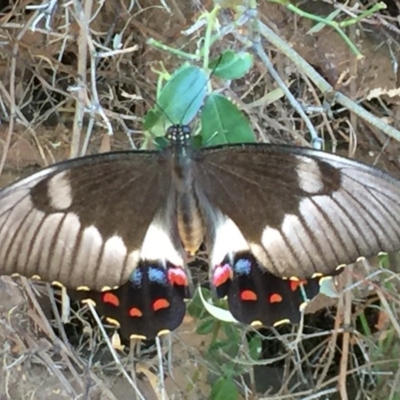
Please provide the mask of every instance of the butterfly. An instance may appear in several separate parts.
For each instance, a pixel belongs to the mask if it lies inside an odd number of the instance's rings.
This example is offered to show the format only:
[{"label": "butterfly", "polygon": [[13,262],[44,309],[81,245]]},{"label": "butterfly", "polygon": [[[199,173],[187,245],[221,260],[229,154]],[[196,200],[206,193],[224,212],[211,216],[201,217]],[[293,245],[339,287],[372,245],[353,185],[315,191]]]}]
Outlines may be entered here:
[{"label": "butterfly", "polygon": [[208,251],[210,280],[216,296],[227,297],[230,311],[238,321],[256,326],[299,321],[299,307],[318,293],[319,285],[324,277],[339,273],[341,267],[360,258],[400,250],[400,180],[376,168],[326,152],[293,146],[254,143],[224,145],[198,149],[193,146],[190,128],[185,125],[173,125],[165,132],[169,145],[161,151],[129,151],[106,153],[68,160],[51,166],[0,190],[0,274],[18,274],[65,286],[76,299],[94,302],[100,314],[120,328],[124,337],[152,338],[178,328],[185,315],[185,301],[192,295],[191,280],[187,265],[188,255],[194,255],[204,242]]}]

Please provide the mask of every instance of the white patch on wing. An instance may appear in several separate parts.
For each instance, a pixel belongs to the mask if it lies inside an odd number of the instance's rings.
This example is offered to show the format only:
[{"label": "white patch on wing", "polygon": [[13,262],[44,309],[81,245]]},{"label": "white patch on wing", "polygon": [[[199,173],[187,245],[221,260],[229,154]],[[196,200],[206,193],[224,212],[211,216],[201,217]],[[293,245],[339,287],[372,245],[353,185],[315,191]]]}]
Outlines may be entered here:
[{"label": "white patch on wing", "polygon": [[285,217],[282,224],[282,231],[283,233],[289,241],[291,241],[291,237],[290,237],[294,230],[298,235],[299,236],[303,236],[307,235],[307,233],[305,229],[298,216],[296,215],[289,214],[285,216]]},{"label": "white patch on wing", "polygon": [[135,270],[139,263],[140,259],[140,250],[135,250],[130,252],[127,258],[125,267],[124,271],[125,275],[121,275],[121,281],[124,282],[128,281],[128,280],[131,276],[132,272]]},{"label": "white patch on wing", "polygon": [[[341,243],[337,244],[338,236],[342,237],[344,245],[351,255],[358,252],[354,244],[354,239],[350,235],[350,231],[358,232],[358,228],[354,224],[343,212],[342,208],[329,196],[316,196],[311,199],[303,199],[300,203],[299,210],[310,230],[313,232],[315,240],[318,244],[319,249],[316,254],[323,253],[325,260],[336,260],[335,252],[332,249],[332,247],[340,250]],[[361,237],[358,238],[359,244],[363,243]],[[354,211],[351,216],[356,217]]]},{"label": "white patch on wing", "polygon": [[280,230],[267,226],[264,230],[262,236],[261,240],[264,247],[269,250],[275,247],[281,247],[285,245],[285,243],[281,233]]},{"label": "white patch on wing", "polygon": [[156,219],[150,225],[144,239],[140,253],[140,258],[148,260],[160,260],[164,262],[167,260],[176,266],[183,266],[184,262],[180,253],[172,241],[170,233],[165,226],[163,226]]},{"label": "white patch on wing", "polygon": [[296,155],[298,162],[296,170],[298,177],[298,183],[300,188],[304,191],[310,194],[317,194],[323,190],[324,186],[322,179],[323,177],[319,166],[317,161],[311,158]]},{"label": "white patch on wing", "polygon": [[112,281],[120,284],[122,277],[121,275],[127,254],[127,248],[123,240],[120,236],[115,235],[107,239],[104,245],[102,256],[99,265],[95,282],[96,282],[96,287],[102,287],[111,284],[108,282]]},{"label": "white patch on wing", "polygon": [[250,242],[249,244],[251,252],[258,261],[260,265],[266,268],[271,272],[273,272],[273,266],[271,266],[271,261],[268,257],[264,248],[261,244],[257,243]]},{"label": "white patch on wing", "polygon": [[53,176],[47,183],[47,195],[48,195],[51,207],[52,207],[56,210],[62,211],[70,207],[72,203],[72,189],[70,184],[70,180],[68,171],[63,171]]},{"label": "white patch on wing", "polygon": [[57,280],[58,274],[55,277],[53,271],[58,271],[63,267],[60,265],[50,265],[50,259],[53,250],[52,247],[53,239],[59,229],[65,214],[61,213],[57,213],[48,215],[40,227],[34,238],[29,265],[38,265],[35,272],[45,280],[51,280],[49,281]]},{"label": "white patch on wing", "polygon": [[215,233],[215,238],[210,251],[211,266],[218,266],[228,254],[231,255],[240,251],[249,251],[249,245],[242,233],[234,221],[221,213],[218,213],[215,217],[214,221]]},{"label": "white patch on wing", "polygon": [[81,284],[79,281],[75,282],[71,279],[73,276],[72,272],[75,265],[73,258],[77,239],[81,226],[78,216],[72,212],[65,215],[65,216],[59,231],[57,239],[54,245],[53,254],[50,265],[50,267],[59,271],[57,279],[64,282],[68,282],[70,279],[72,285]]},{"label": "white patch on wing", "polygon": [[[287,245],[287,237],[285,238],[282,232],[278,229],[267,226],[264,230],[261,237],[261,242],[271,260],[266,266],[270,266],[270,271],[281,275],[285,270],[286,272],[285,276],[291,273],[290,269],[293,269],[297,265],[297,261],[293,253]],[[286,223],[286,230],[287,228],[289,214],[285,217],[282,227]],[[261,262],[264,260],[261,260],[257,257]],[[290,217],[294,217],[291,214]]]},{"label": "white patch on wing", "polygon": [[103,240],[101,234],[95,226],[88,226],[83,231],[80,240],[79,248],[74,267],[73,272],[77,272],[85,281],[80,283],[84,285],[86,284],[90,286],[95,282],[97,274],[97,270],[101,249],[103,244]]},{"label": "white patch on wing", "polygon": [[[305,226],[298,216],[294,215],[286,215],[282,224],[282,232],[290,246],[295,256],[297,265],[299,268],[299,273],[301,270],[301,266],[305,266],[308,268],[313,266],[313,259],[315,264],[316,269],[324,267],[322,259],[319,255],[319,251],[314,241],[312,236],[310,236]],[[295,271],[291,271],[296,275]],[[303,271],[302,275],[304,275]]]}]

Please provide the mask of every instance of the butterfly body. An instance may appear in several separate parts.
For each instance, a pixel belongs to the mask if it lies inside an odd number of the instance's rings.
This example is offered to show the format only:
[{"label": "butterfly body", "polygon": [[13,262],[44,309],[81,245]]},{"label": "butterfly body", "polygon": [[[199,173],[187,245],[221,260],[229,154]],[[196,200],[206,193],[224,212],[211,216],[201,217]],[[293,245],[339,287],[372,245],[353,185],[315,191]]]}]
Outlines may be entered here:
[{"label": "butterfly body", "polygon": [[[292,310],[314,295],[320,276],[336,274],[339,266],[385,251],[400,250],[400,181],[378,169],[347,159],[315,150],[282,145],[244,144],[195,149],[191,145],[190,129],[174,125],[167,131],[170,146],[162,151],[136,151],[102,154],[66,161],[47,168],[0,191],[0,274],[39,275],[43,280],[60,283],[73,291],[80,300],[93,299],[101,314],[117,323],[126,336],[151,337],[177,328],[185,313],[184,300],[190,296],[190,275],[186,266],[187,253],[195,254],[204,241],[209,254],[210,279],[218,296],[228,296],[228,303],[236,318],[245,323],[259,322],[265,324],[296,319]],[[292,282],[307,280],[303,292]]]}]

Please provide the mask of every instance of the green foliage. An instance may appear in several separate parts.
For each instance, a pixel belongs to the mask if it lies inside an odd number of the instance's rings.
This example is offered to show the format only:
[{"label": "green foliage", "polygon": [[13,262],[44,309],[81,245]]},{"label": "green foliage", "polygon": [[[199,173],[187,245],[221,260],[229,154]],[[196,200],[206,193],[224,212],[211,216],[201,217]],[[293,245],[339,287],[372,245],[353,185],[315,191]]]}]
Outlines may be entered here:
[{"label": "green foliage", "polygon": [[[199,292],[199,290],[197,290],[187,307],[187,313],[191,316],[197,319],[203,318],[203,317],[208,315],[203,305]],[[203,291],[207,293],[207,297],[210,293],[210,291],[206,289],[202,288]]]},{"label": "green foliage", "polygon": [[[188,314],[198,319],[196,334],[201,335],[211,335],[211,342],[204,357],[214,367],[214,372],[212,376],[215,380],[212,387],[211,399],[234,399],[238,398],[239,394],[236,382],[244,373],[248,372],[249,361],[259,359],[261,346],[261,339],[259,335],[255,335],[249,339],[244,333],[243,329],[238,329],[239,325],[231,322],[226,322],[218,319],[218,312],[212,309],[207,308],[212,314],[207,311],[204,305],[205,299],[211,298],[211,293],[208,289],[201,288],[202,296],[199,289],[188,306]],[[213,298],[213,308],[223,310],[227,308],[226,301]],[[242,363],[243,358],[248,362]]]},{"label": "green foliage", "polygon": [[146,114],[144,121],[144,129],[151,131],[156,136],[163,136],[165,133],[165,127],[168,122],[175,124],[188,124],[195,116],[198,112],[204,100],[206,93],[206,87],[208,76],[200,67],[184,65],[173,74],[162,89],[157,101],[157,105]]},{"label": "green foliage", "polygon": [[209,67],[217,77],[228,80],[233,79],[237,79],[241,78],[247,74],[253,64],[253,55],[247,52],[241,52],[237,53],[232,50],[227,50],[219,57],[214,59],[210,62]]},{"label": "green foliage", "polygon": [[[213,92],[211,85],[212,76],[216,75],[223,79],[234,79],[244,76],[253,65],[253,56],[246,52],[235,53],[231,50],[227,50],[219,57],[211,61],[207,68],[201,68],[196,66],[185,64],[170,76],[164,70],[159,72],[159,82],[158,86],[160,89],[156,104],[146,115],[144,119],[144,129],[154,138],[164,137],[168,125],[174,124],[189,124],[200,111],[201,126],[198,130],[199,136],[193,138],[195,147],[232,143],[255,142],[255,136],[248,121],[236,105],[223,95]],[[156,139],[156,145],[159,149],[165,147],[166,141]],[[144,148],[150,143],[146,142]],[[165,86],[161,84],[166,81]]]},{"label": "green foliage", "polygon": [[248,121],[236,106],[227,98],[219,94],[213,93],[207,99],[201,114],[202,133],[203,143],[207,145],[216,145],[230,143],[255,142],[255,136]]},{"label": "green foliage", "polygon": [[252,337],[249,342],[249,352],[250,358],[254,360],[258,360],[260,356],[260,353],[262,345],[260,336],[256,335]]},{"label": "green foliage", "polygon": [[315,32],[324,26],[328,26],[334,29],[338,33],[349,48],[358,59],[363,59],[364,57],[359,51],[357,47],[345,32],[344,29],[374,15],[387,7],[384,2],[380,2],[373,4],[365,11],[354,17],[347,18],[343,21],[338,22],[333,19],[339,14],[335,11],[328,16],[324,17],[309,13],[303,10],[288,0],[269,0],[271,1],[279,3],[283,5],[292,12],[297,14],[302,17],[318,22],[317,26],[312,29],[310,33]]},{"label": "green foliage", "polygon": [[223,376],[217,380],[214,384],[212,388],[211,397],[212,400],[223,400],[227,399],[234,400],[239,398],[239,393],[237,388],[234,382],[228,377]]},{"label": "green foliage", "polygon": [[390,266],[388,255],[385,253],[383,253],[378,255],[379,261],[382,268],[389,268]]}]

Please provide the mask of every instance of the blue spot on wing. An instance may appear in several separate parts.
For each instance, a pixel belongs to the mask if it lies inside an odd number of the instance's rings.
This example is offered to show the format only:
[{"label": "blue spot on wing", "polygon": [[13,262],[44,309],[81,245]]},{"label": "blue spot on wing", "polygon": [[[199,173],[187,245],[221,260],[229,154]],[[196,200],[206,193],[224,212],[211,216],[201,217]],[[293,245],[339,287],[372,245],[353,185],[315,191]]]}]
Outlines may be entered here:
[{"label": "blue spot on wing", "polygon": [[237,260],[234,266],[234,270],[237,274],[242,275],[249,275],[251,271],[251,261],[247,259],[243,259],[243,258]]},{"label": "blue spot on wing", "polygon": [[133,284],[137,286],[140,286],[143,278],[143,274],[141,270],[138,267],[136,270],[135,269],[131,275],[130,279]]},{"label": "blue spot on wing", "polygon": [[130,276],[130,280],[133,286],[141,287],[142,285],[147,284],[143,281],[149,280],[146,282],[151,284],[153,283],[165,285],[168,285],[167,271],[163,267],[155,265],[142,265],[133,271]]},{"label": "blue spot on wing", "polygon": [[167,279],[166,274],[164,269],[149,267],[148,271],[148,275],[150,282],[154,282],[162,284],[166,284],[167,283]]}]

